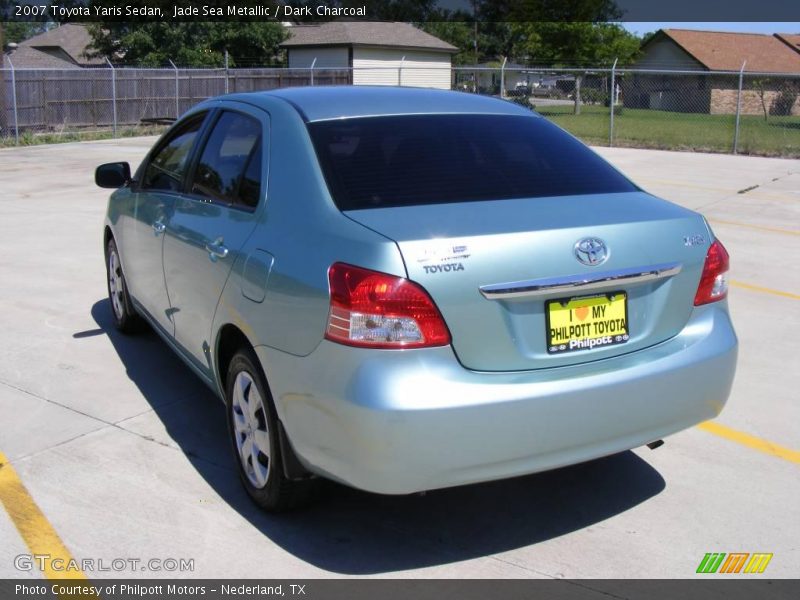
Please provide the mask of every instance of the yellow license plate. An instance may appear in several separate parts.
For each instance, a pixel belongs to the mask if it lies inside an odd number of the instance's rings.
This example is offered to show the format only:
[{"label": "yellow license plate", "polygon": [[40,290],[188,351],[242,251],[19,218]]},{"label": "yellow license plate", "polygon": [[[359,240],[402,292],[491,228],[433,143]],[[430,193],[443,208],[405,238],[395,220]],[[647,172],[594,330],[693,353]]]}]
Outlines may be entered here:
[{"label": "yellow license plate", "polygon": [[547,331],[547,342],[548,354],[584,350],[624,343],[629,340],[629,334],[627,314],[627,295],[622,291],[607,294],[549,301],[546,305]]}]

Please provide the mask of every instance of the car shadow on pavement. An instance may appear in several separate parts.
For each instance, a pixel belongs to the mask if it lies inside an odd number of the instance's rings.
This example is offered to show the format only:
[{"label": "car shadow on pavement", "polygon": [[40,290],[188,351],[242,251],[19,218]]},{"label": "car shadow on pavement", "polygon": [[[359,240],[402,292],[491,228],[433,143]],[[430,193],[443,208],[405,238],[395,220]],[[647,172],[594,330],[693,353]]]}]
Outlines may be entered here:
[{"label": "car shadow on pavement", "polygon": [[[219,400],[151,330],[136,336],[125,336],[114,330],[108,300],[95,302],[91,312],[100,329],[108,336],[131,378],[164,425],[168,434],[212,489],[265,536],[288,552],[318,568],[341,574],[369,575],[442,565],[526,547],[579,530],[588,528],[628,510],[662,492],[666,483],[657,471],[631,451],[591,462],[535,475],[408,496],[383,496],[364,492],[326,481],[318,502],[307,509],[279,515],[264,513],[252,503],[240,484],[227,438],[224,407]],[[191,410],[184,410],[187,402],[191,402]]]}]

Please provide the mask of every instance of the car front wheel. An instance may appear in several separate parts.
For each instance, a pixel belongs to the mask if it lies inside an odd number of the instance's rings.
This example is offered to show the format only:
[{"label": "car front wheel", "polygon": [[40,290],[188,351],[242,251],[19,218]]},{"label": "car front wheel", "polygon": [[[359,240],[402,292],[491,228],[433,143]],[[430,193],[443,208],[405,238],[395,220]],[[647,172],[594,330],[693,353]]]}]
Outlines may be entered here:
[{"label": "car front wheel", "polygon": [[142,323],[141,319],[134,309],[122,269],[118,250],[114,239],[110,238],[107,244],[106,251],[107,285],[108,295],[115,327],[123,333],[132,333],[140,330]]}]

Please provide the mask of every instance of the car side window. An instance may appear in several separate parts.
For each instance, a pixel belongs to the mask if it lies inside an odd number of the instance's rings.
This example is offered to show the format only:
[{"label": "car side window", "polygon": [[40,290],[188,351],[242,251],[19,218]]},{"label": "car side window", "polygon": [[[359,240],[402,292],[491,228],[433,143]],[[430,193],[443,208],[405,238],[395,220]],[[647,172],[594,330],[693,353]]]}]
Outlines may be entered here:
[{"label": "car side window", "polygon": [[257,207],[261,183],[262,132],[260,122],[255,119],[239,113],[225,111],[220,115],[203,149],[192,179],[191,193],[202,196],[231,205],[251,209]]},{"label": "car side window", "polygon": [[240,185],[239,194],[239,199],[245,206],[253,208],[257,206],[259,198],[261,185],[262,155],[262,145],[259,139],[255,148],[249,159],[247,167]]},{"label": "car side window", "polygon": [[205,113],[192,119],[173,133],[161,146],[152,157],[146,168],[141,185],[142,189],[176,191],[181,191],[184,176],[188,165],[188,159],[195,140],[205,117]]}]

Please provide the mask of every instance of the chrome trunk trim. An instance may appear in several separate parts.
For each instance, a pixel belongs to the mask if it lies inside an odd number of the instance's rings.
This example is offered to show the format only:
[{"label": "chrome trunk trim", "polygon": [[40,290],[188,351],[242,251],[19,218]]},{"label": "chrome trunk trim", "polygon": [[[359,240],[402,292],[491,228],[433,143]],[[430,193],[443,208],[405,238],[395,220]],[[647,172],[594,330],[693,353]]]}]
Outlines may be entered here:
[{"label": "chrome trunk trim", "polygon": [[666,263],[649,266],[615,270],[598,273],[587,273],[563,277],[535,279],[529,280],[485,285],[479,287],[480,293],[486,298],[492,300],[502,300],[532,297],[571,292],[583,293],[621,285],[637,284],[671,277],[679,273],[683,267],[680,263]]}]

